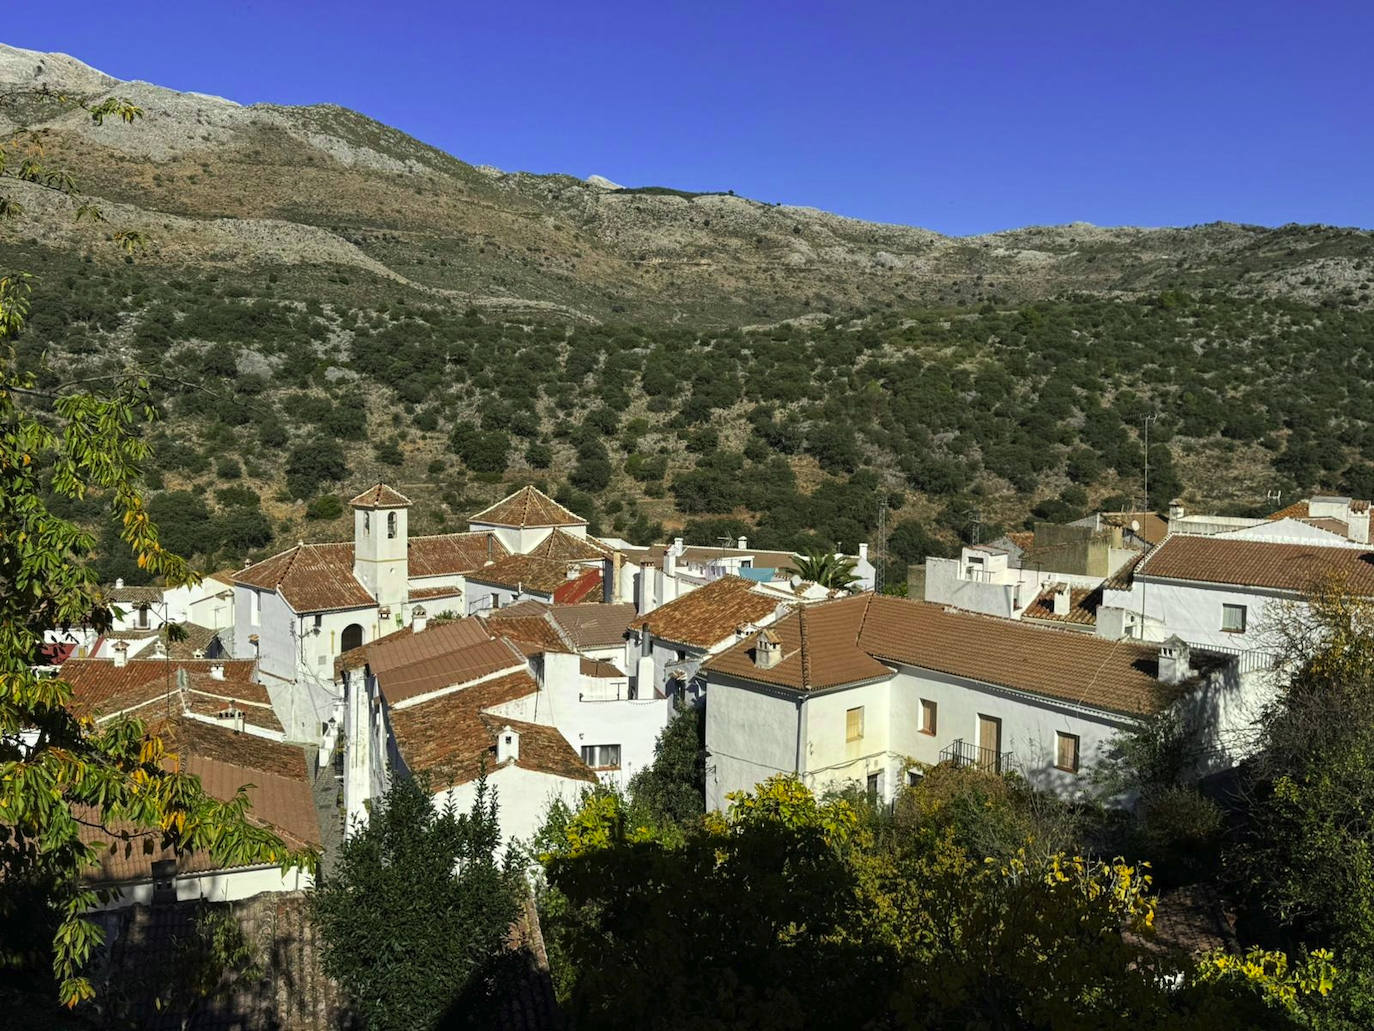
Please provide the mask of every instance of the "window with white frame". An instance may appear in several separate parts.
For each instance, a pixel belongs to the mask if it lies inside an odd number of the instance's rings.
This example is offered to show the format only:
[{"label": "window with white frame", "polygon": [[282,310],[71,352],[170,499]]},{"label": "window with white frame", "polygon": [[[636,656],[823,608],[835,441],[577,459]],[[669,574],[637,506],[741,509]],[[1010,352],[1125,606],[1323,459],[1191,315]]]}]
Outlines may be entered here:
[{"label": "window with white frame", "polygon": [[621,747],[618,743],[613,745],[598,745],[582,746],[581,753],[583,761],[589,766],[595,769],[619,769],[621,762]]},{"label": "window with white frame", "polygon": [[1233,604],[1222,604],[1222,623],[1221,628],[1223,632],[1242,633],[1246,630],[1247,607],[1243,605]]}]

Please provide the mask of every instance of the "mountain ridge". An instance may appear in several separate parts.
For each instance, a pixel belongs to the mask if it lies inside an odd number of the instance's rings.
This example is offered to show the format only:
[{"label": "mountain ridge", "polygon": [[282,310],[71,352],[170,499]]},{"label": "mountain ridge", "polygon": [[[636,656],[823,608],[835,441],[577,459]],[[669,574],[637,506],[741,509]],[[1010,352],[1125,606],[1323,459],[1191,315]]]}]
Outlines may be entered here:
[{"label": "mountain ridge", "polygon": [[[472,164],[342,106],[253,104],[114,78],[69,56],[0,46],[0,88],[40,86],[91,96],[126,95],[145,110],[138,125],[92,124],[83,113],[36,99],[21,111],[0,115],[0,132],[24,124],[40,133],[49,156],[76,171],[85,191],[121,208],[153,242],[151,262],[223,264],[245,270],[267,261],[311,280],[330,267],[343,267],[476,308],[538,310],[580,320],[728,325],[919,304],[1006,304],[1083,290],[1105,294],[1219,286],[1241,293],[1320,300],[1364,280],[1350,264],[1374,253],[1374,235],[1364,230],[1297,226],[1270,228],[1224,223],[1182,228],[1031,226],[965,238],[925,229],[849,218],[806,206],[773,205],[723,192],[702,193],[654,186],[612,188],[568,175],[502,171]],[[277,223],[310,226],[334,239],[306,233],[288,256],[254,240],[276,232]],[[223,234],[213,224],[223,218],[255,223],[263,232]],[[25,230],[40,240],[61,230],[40,219]],[[208,224],[161,226],[168,215]]]}]

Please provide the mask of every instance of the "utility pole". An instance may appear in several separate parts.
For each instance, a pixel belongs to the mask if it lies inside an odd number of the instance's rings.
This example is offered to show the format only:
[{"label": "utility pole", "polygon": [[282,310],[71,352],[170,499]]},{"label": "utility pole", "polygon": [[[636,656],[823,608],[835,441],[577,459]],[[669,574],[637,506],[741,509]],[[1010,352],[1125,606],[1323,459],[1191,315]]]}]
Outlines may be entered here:
[{"label": "utility pole", "polygon": [[1144,432],[1144,500],[1143,511],[1150,511],[1150,501],[1148,488],[1149,476],[1149,434],[1150,424],[1157,420],[1157,414],[1145,415],[1143,420]]}]

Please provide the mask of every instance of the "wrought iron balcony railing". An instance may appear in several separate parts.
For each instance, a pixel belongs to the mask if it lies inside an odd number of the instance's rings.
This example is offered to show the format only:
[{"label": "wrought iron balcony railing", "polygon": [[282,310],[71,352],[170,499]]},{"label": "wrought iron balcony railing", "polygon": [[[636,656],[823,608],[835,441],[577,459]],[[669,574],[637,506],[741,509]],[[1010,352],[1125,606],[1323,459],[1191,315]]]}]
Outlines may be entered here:
[{"label": "wrought iron balcony railing", "polygon": [[979,746],[960,738],[940,752],[938,760],[942,763],[948,762],[957,767],[973,767],[997,773],[1006,773],[1011,767],[1012,752],[1000,752],[994,749]]}]

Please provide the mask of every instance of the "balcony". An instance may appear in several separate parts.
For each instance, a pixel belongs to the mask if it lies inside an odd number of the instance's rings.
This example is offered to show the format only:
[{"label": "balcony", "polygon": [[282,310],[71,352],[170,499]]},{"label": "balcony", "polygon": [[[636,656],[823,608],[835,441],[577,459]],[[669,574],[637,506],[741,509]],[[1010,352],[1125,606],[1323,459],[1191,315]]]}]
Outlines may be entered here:
[{"label": "balcony", "polygon": [[1006,773],[1011,767],[1012,752],[1000,752],[994,749],[980,747],[961,738],[956,740],[939,753],[939,763],[952,763],[956,768],[973,767],[991,772]]}]

